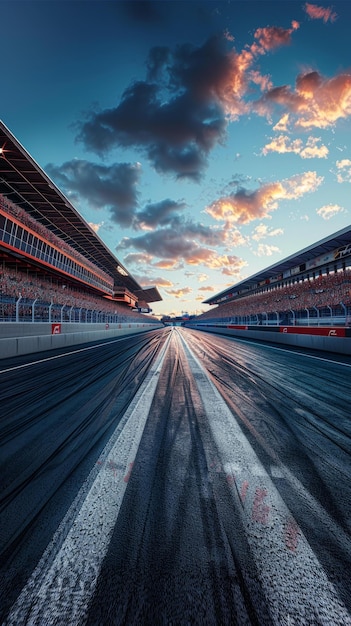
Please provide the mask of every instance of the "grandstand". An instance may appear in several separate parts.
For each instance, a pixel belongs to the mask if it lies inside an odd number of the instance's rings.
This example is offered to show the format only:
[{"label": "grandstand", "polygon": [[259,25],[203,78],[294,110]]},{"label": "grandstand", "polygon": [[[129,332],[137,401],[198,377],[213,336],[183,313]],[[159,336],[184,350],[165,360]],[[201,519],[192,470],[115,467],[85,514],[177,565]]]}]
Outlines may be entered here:
[{"label": "grandstand", "polygon": [[267,326],[320,326],[324,325],[351,326],[351,227],[347,227],[316,243],[249,277],[204,301],[214,307],[196,318],[198,322],[209,320],[221,323]]},{"label": "grandstand", "polygon": [[[125,319],[139,321],[145,313],[151,313],[149,304],[162,299],[156,286],[142,288],[124,266],[112,253],[69,201],[11,133],[4,123],[0,122],[0,321],[25,322],[118,322]],[[154,319],[148,315],[149,322]]]}]

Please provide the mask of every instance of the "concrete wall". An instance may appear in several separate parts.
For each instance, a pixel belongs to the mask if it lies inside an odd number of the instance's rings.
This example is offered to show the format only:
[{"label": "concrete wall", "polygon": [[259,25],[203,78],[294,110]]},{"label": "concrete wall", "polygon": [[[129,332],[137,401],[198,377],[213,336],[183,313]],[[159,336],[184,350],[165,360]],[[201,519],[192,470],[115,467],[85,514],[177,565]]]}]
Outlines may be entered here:
[{"label": "concrete wall", "polygon": [[198,324],[187,324],[187,327],[211,333],[233,336],[240,338],[247,338],[262,341],[267,341],[285,345],[306,348],[349,355],[351,354],[351,337],[308,335],[310,334],[287,333],[270,331],[268,327],[265,331],[259,329],[251,330],[228,328],[224,326],[217,326],[211,325],[211,328],[207,328]]},{"label": "concrete wall", "polygon": [[21,355],[35,353],[52,349],[65,347],[87,343],[93,341],[100,340],[144,332],[163,327],[163,324],[154,324],[146,322],[130,324],[129,322],[109,325],[108,329],[105,324],[61,324],[61,334],[52,334],[52,325],[47,323],[0,323],[0,359]]}]

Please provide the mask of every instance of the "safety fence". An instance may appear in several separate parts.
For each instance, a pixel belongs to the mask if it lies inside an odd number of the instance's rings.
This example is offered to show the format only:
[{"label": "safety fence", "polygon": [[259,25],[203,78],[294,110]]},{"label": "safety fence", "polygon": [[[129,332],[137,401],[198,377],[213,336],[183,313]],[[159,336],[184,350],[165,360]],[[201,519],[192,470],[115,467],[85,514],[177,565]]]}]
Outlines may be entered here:
[{"label": "safety fence", "polygon": [[321,308],[315,307],[284,311],[262,312],[255,314],[226,316],[226,317],[211,315],[210,312],[196,319],[197,323],[206,323],[210,322],[224,325],[231,324],[247,326],[267,326],[271,327],[276,326],[346,326],[351,325],[351,306],[341,303],[337,306],[326,306]]},{"label": "safety fence", "polygon": [[100,309],[66,305],[20,297],[18,298],[0,294],[0,322],[29,322],[36,323],[40,322],[57,323],[101,323],[108,324],[128,322],[131,323],[138,323],[143,319],[147,319],[148,323],[158,323],[158,320],[149,316],[145,317],[138,313],[127,311],[116,310],[116,312],[110,312]]}]

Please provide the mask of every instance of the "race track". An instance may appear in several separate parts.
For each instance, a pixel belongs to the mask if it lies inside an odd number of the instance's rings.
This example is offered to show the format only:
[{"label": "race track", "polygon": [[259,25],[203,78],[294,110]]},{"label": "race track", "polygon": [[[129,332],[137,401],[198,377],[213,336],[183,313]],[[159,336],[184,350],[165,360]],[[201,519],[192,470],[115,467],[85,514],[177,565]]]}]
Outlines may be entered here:
[{"label": "race track", "polygon": [[317,355],[177,328],[170,328],[69,351],[28,357],[0,363],[1,417],[0,424],[1,516],[0,549],[1,567],[0,622],[7,625],[76,626],[219,624],[294,625],[351,625],[351,471],[350,360],[344,357]]}]

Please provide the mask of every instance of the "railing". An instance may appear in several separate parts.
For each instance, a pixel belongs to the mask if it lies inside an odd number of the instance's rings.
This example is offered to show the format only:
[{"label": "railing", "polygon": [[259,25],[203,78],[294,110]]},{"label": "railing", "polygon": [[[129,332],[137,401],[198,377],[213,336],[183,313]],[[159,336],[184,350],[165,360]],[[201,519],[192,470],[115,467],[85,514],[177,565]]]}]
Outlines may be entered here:
[{"label": "railing", "polygon": [[341,302],[338,306],[334,307],[328,306],[320,308],[315,307],[285,311],[262,312],[253,314],[222,317],[213,317],[207,316],[196,319],[196,323],[215,323],[221,325],[232,324],[239,325],[280,326],[278,325],[289,326],[346,326],[351,325],[351,306]]},{"label": "railing", "polygon": [[126,322],[133,323],[137,323],[143,320],[147,319],[148,323],[159,323],[155,318],[144,317],[139,314],[134,315],[131,313],[125,314],[119,311],[114,313],[108,312],[101,309],[91,308],[79,306],[70,306],[51,302],[47,302],[20,297],[18,298],[4,295],[0,295],[0,322],[27,322],[34,323],[38,322],[59,323],[122,323]]}]

